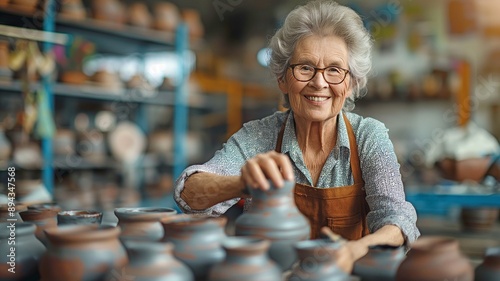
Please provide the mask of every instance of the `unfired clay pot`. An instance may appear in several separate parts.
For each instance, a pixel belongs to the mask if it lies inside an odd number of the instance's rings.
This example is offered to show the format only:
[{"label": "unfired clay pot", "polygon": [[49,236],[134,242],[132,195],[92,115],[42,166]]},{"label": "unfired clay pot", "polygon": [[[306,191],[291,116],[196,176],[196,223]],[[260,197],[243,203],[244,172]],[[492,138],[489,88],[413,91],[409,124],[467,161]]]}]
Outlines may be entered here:
[{"label": "unfired clay pot", "polygon": [[364,281],[394,281],[397,269],[405,257],[404,249],[403,247],[399,247],[384,245],[370,247],[368,253],[354,263],[353,275],[359,277]]},{"label": "unfired clay pot", "polygon": [[58,226],[57,225],[57,213],[62,209],[55,204],[37,204],[35,205],[29,205],[27,211],[20,212],[20,216],[22,217],[23,221],[28,222],[34,223],[36,226],[35,236],[46,246],[48,246],[48,242],[44,233],[44,229]]},{"label": "unfired clay pot", "polygon": [[210,272],[208,281],[231,281],[235,280],[244,281],[274,281],[281,280],[281,269],[268,257],[267,252],[270,245],[270,241],[258,238],[246,237],[228,237],[222,244],[226,254],[224,261],[214,266]]},{"label": "unfired clay pot", "polygon": [[50,245],[40,262],[41,281],[67,281],[71,280],[90,281],[101,281],[115,268],[122,268],[128,261],[126,252],[118,238],[120,233],[120,228],[108,225],[66,225],[44,230]]},{"label": "unfired clay pot", "polygon": [[438,236],[423,236],[413,243],[411,250],[408,253],[406,258],[400,265],[397,271],[396,278],[397,281],[432,281],[445,280],[468,281],[474,281],[474,275],[473,269],[469,261],[460,251],[458,241],[453,238]]},{"label": "unfired clay pot", "polygon": [[122,231],[120,237],[127,239],[139,239],[155,241],[159,241],[164,235],[163,228],[159,220],[164,217],[177,214],[176,210],[170,208],[140,207],[136,208],[116,208],[114,212],[118,219],[118,224]]},{"label": "unfired clay pot", "polygon": [[270,182],[271,186],[268,191],[263,191],[259,189],[249,188],[252,198],[252,205],[249,210],[237,218],[235,222],[235,234],[238,236],[252,236],[270,240],[272,243],[269,252],[270,257],[279,264],[282,270],[289,269],[297,258],[294,246],[296,242],[308,239],[310,234],[310,227],[309,222],[305,216],[300,212],[295,204],[293,191],[294,189],[294,182],[286,182],[283,188],[277,188]]},{"label": "unfired clay pot", "polygon": [[164,237],[161,241],[174,243],[174,256],[190,267],[194,274],[196,280],[205,280],[212,267],[224,259],[225,253],[221,245],[226,238],[224,228],[227,221],[227,217],[219,217],[215,218],[206,216],[182,214],[183,215],[168,216],[160,220],[164,229]]},{"label": "unfired clay pot", "polygon": [[150,241],[127,240],[123,242],[129,258],[129,263],[121,268],[117,268],[114,272],[120,274],[110,274],[105,281],[127,281],[131,280],[136,281],[190,281],[194,280],[194,275],[188,267],[173,256],[173,244],[164,242]]},{"label": "unfired clay pot", "polygon": [[475,269],[475,281],[495,281],[500,280],[500,247],[492,247],[487,249],[485,255],[484,259],[481,264],[478,265]]},{"label": "unfired clay pot", "polygon": [[332,242],[327,239],[315,239],[317,240],[300,241],[295,244],[295,248],[298,254],[299,262],[292,269],[292,273],[287,277],[286,281],[349,281],[350,277],[347,273],[343,271],[337,266],[336,261],[339,257],[339,249],[342,245],[339,243]]},{"label": "unfired clay pot", "polygon": [[[0,281],[38,281],[40,277],[38,269],[39,259],[45,251],[45,247],[34,235],[36,227],[33,223],[25,223],[21,222],[11,223],[2,223],[0,225]],[[13,271],[9,271],[10,268],[14,268]]]}]

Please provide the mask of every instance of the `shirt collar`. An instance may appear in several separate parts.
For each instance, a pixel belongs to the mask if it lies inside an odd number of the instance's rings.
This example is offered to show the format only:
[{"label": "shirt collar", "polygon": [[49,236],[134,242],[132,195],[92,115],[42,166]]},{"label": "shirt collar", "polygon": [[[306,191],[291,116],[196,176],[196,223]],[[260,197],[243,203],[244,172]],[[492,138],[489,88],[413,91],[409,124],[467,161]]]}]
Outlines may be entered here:
[{"label": "shirt collar", "polygon": [[[287,153],[295,151],[300,151],[299,145],[296,137],[295,130],[293,111],[290,112],[286,121],[283,137],[281,151],[283,153]],[[350,149],[349,141],[346,124],[342,116],[343,112],[341,111],[337,117],[337,143],[334,149],[339,149],[343,147]]]}]

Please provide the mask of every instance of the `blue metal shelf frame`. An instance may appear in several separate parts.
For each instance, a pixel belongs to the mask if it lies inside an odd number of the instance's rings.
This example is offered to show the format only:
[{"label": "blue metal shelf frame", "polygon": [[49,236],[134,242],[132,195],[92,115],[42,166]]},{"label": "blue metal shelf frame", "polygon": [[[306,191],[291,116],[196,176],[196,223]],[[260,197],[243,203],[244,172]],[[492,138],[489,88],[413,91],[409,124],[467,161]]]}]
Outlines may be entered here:
[{"label": "blue metal shelf frame", "polygon": [[[43,183],[50,194],[53,195],[54,191],[54,180],[53,157],[53,146],[52,137],[47,137],[42,139],[42,153],[43,161],[42,179]],[[55,0],[47,0],[46,5],[45,17],[43,23],[43,31],[54,32],[55,28]],[[50,111],[53,112],[54,108],[54,99],[52,89],[52,82],[50,76],[43,76],[43,86],[49,103]],[[52,48],[53,44],[48,42],[44,42],[43,47],[44,52],[49,52]]]},{"label": "blue metal shelf frame", "polygon": [[188,120],[188,90],[186,86],[189,73],[189,70],[186,62],[187,58],[187,51],[189,47],[189,37],[188,28],[185,23],[181,23],[176,30],[175,49],[179,62],[180,69],[177,84],[175,91],[174,120],[174,159],[173,176],[174,180],[177,179],[185,168],[187,163],[186,156],[186,146],[185,148]]}]

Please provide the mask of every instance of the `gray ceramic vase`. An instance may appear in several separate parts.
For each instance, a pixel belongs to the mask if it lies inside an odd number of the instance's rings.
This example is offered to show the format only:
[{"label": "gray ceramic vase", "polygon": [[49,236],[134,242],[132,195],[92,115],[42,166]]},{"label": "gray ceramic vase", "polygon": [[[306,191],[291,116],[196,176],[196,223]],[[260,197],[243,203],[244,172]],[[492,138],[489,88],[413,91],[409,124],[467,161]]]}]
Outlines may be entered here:
[{"label": "gray ceramic vase", "polygon": [[128,261],[125,250],[118,238],[121,230],[117,227],[109,225],[100,225],[92,224],[90,225],[67,225],[46,229],[45,232],[50,245],[46,253],[42,256],[39,267],[41,275],[41,281],[67,281],[71,280],[88,281],[102,281],[113,269],[123,267]]},{"label": "gray ceramic vase", "polygon": [[281,270],[275,262],[270,259],[267,252],[271,242],[259,238],[243,237],[228,237],[222,244],[226,254],[225,261],[215,265],[210,272],[208,280],[211,281],[277,281],[281,280]]},{"label": "gray ceramic vase", "polygon": [[259,237],[271,241],[271,246],[269,250],[269,255],[280,267],[284,271],[290,268],[297,259],[296,251],[293,246],[296,242],[309,239],[310,235],[310,225],[308,219],[300,212],[295,204],[294,197],[294,182],[287,181],[283,188],[277,188],[270,182],[271,188],[265,192],[259,189],[249,188],[252,199],[252,204],[248,211],[244,213],[235,220],[235,232],[236,236],[248,236]]},{"label": "gray ceramic vase", "polygon": [[227,217],[213,217],[190,214],[182,214],[178,215],[165,217],[160,220],[164,229],[164,233],[163,242],[170,242],[174,244],[174,256],[190,267],[194,274],[196,280],[206,280],[207,277],[212,267],[223,260],[225,256],[225,252],[221,245],[226,237],[224,230],[225,225],[227,221]]},{"label": "gray ceramic vase", "polygon": [[129,259],[129,263],[122,268],[118,268],[109,275],[106,281],[127,281],[131,280],[136,281],[194,281],[194,275],[188,267],[173,256],[173,251],[174,247],[172,243],[164,242],[127,239],[123,241]]},{"label": "gray ceramic vase", "polygon": [[32,223],[21,222],[13,223],[2,223],[0,225],[0,281],[38,281],[40,277],[38,267],[40,258],[44,253],[46,248],[35,236],[36,225]]},{"label": "gray ceramic vase", "polygon": [[291,274],[287,277],[286,281],[348,281],[352,279],[347,273],[343,271],[338,267],[336,262],[339,256],[340,243],[334,243],[327,239],[316,239],[318,240],[299,241],[295,246],[299,259],[298,263],[293,266]]},{"label": "gray ceramic vase", "polygon": [[117,208],[113,211],[118,219],[118,225],[121,229],[120,239],[131,239],[138,240],[136,239],[155,241],[159,241],[164,235],[163,227],[160,222],[160,219],[166,216],[174,215],[178,212],[174,209],[168,208],[144,207],[139,207],[135,208]]},{"label": "gray ceramic vase", "polygon": [[370,246],[368,253],[354,263],[353,271],[353,275],[360,277],[362,281],[394,281],[398,267],[405,257],[404,247],[399,247],[386,245]]},{"label": "gray ceramic vase", "polygon": [[475,281],[496,281],[500,280],[500,247],[490,247],[492,248],[487,248],[484,259],[481,264],[478,265],[475,270]]}]

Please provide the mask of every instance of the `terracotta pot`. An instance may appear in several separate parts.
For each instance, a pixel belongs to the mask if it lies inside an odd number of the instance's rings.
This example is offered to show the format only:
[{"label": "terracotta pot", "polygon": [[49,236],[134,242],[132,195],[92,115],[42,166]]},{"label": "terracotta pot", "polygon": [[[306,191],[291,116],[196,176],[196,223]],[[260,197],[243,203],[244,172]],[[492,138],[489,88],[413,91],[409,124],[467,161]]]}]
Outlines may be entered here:
[{"label": "terracotta pot", "polygon": [[195,39],[200,39],[204,34],[204,27],[201,20],[200,14],[197,10],[191,9],[183,9],[181,13],[181,16],[188,26],[190,38]]},{"label": "terracotta pot", "polygon": [[171,242],[175,245],[174,252],[174,256],[190,267],[194,274],[196,280],[202,280],[206,279],[211,268],[224,259],[225,253],[221,245],[222,241],[226,238],[224,228],[227,221],[227,217],[219,217],[215,218],[206,216],[193,215],[181,214],[183,215],[170,216],[160,219],[164,229],[164,236],[162,241],[167,242]]},{"label": "terracotta pot", "polygon": [[67,18],[75,20],[82,20],[86,18],[87,16],[86,11],[81,1],[82,0],[65,0],[61,2],[61,11],[59,15],[65,18]]},{"label": "terracotta pot", "polygon": [[353,275],[360,277],[364,281],[391,281],[395,280],[396,273],[399,266],[405,257],[404,248],[385,245],[371,247],[366,255],[354,263]]},{"label": "terracotta pot", "polygon": [[138,207],[136,208],[117,208],[113,211],[118,219],[118,225],[121,229],[121,238],[132,239],[141,239],[155,241],[159,241],[164,235],[163,227],[160,222],[160,219],[167,216],[175,215],[178,212],[172,208]]},{"label": "terracotta pot", "polygon": [[468,281],[473,281],[473,269],[469,261],[460,251],[458,241],[452,238],[437,236],[422,236],[413,244],[411,249],[408,253],[406,258],[400,265],[397,271],[396,278],[397,281],[432,281],[445,280]]},{"label": "terracotta pot", "polygon": [[57,226],[57,215],[61,210],[61,208],[55,204],[37,204],[35,205],[29,205],[27,210],[19,213],[20,215],[25,222],[30,222],[35,224],[36,226],[35,236],[46,246],[48,246],[47,242],[48,242],[44,232],[45,229]]},{"label": "terracotta pot", "polygon": [[21,212],[27,210],[27,206],[23,204],[17,204],[14,206],[10,206],[7,204],[3,204],[1,205],[0,206],[0,222],[8,222],[9,219],[15,219],[17,223],[18,222],[23,222],[23,220],[19,214],[19,212]]},{"label": "terracotta pot", "polygon": [[[0,225],[0,256],[0,281],[38,281],[40,277],[38,270],[39,259],[46,250],[42,243],[34,235],[36,228],[35,224],[19,222],[15,223],[1,223]],[[14,267],[15,274],[8,270]],[[16,240],[9,239],[14,236]]]},{"label": "terracotta pot", "polygon": [[244,281],[272,281],[281,280],[281,269],[268,257],[267,252],[270,245],[270,241],[258,238],[244,237],[228,237],[222,244],[226,254],[224,261],[214,266],[210,272],[208,281],[231,281],[235,280]]},{"label": "terracotta pot", "polygon": [[460,216],[461,220],[462,228],[467,231],[478,232],[490,231],[495,224],[498,218],[499,212],[499,208],[478,207],[476,208],[462,208]]},{"label": "terracotta pot", "polygon": [[10,0],[0,0],[0,7],[2,7],[7,6]]},{"label": "terracotta pot", "polygon": [[67,211],[62,211],[57,214],[58,225],[69,225],[74,224],[78,225],[95,224],[100,224],[102,221],[102,212],[95,211],[91,210],[69,210]]},{"label": "terracotta pot", "polygon": [[269,252],[270,257],[284,270],[288,269],[297,260],[294,244],[299,241],[308,239],[310,234],[310,226],[306,217],[300,212],[295,204],[293,191],[294,187],[294,182],[285,182],[285,187],[277,189],[270,181],[271,187],[268,191],[249,188],[252,198],[252,205],[249,210],[237,218],[235,222],[235,234],[238,236],[252,236],[270,240],[272,243]]},{"label": "terracotta pot", "polygon": [[100,281],[115,268],[122,268],[128,261],[125,250],[119,240],[120,228],[107,225],[100,226],[96,225],[68,225],[55,228],[46,229],[45,232],[51,246],[41,258],[40,265],[41,281],[67,281],[71,280],[90,281]]},{"label": "terracotta pot", "polygon": [[9,43],[8,41],[0,40],[0,69],[8,69],[9,63],[8,65],[9,57]]},{"label": "terracotta pot", "polygon": [[475,269],[475,281],[495,281],[500,280],[500,247],[490,247],[492,248],[487,248],[484,259],[481,264],[478,265]]},{"label": "terracotta pot", "polygon": [[343,271],[337,266],[336,261],[339,257],[338,249],[341,247],[341,243],[334,243],[326,239],[318,239],[314,240],[302,241],[296,243],[295,246],[299,259],[299,263],[294,266],[291,273],[286,280],[291,281],[349,281],[350,277],[347,273]]},{"label": "terracotta pot", "polygon": [[86,83],[88,77],[83,72],[79,71],[65,71],[61,74],[60,80],[64,83],[77,85],[81,85]]},{"label": "terracotta pot", "polygon": [[165,31],[173,32],[176,28],[180,21],[181,16],[178,8],[175,4],[168,2],[157,2],[154,7],[154,28]]},{"label": "terracotta pot", "polygon": [[110,281],[164,281],[168,280],[175,281],[190,281],[194,280],[194,275],[188,267],[173,256],[173,251],[174,247],[172,243],[159,242],[155,241],[141,241],[127,240],[123,242],[129,258],[129,263],[122,268],[117,268],[114,272],[121,273],[117,276],[112,274],[105,280]]},{"label": "terracotta pot", "polygon": [[152,24],[153,20],[148,8],[147,5],[141,2],[136,2],[131,4],[128,8],[128,22],[132,25],[145,28],[149,28]]},{"label": "terracotta pot", "polygon": [[116,0],[92,0],[92,12],[95,19],[111,22],[115,24],[123,24],[126,20],[126,13],[124,5],[120,1]]}]

